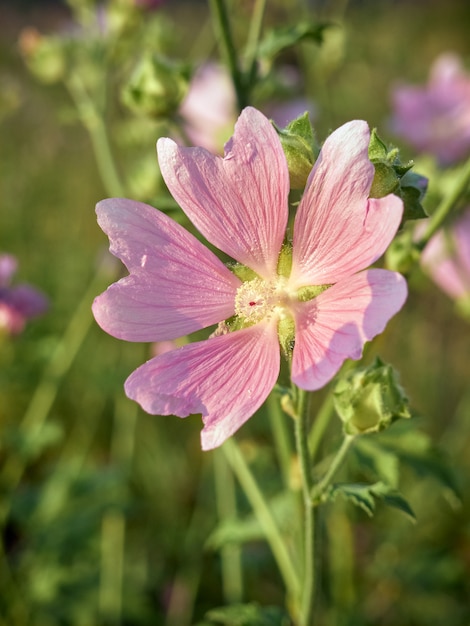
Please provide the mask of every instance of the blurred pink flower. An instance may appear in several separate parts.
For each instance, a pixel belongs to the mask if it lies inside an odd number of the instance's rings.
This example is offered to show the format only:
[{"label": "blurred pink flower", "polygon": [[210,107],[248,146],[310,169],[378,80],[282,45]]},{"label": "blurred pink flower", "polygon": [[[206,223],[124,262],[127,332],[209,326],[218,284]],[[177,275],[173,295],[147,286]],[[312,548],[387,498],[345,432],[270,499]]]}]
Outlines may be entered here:
[{"label": "blurred pink flower", "polygon": [[439,55],[431,68],[429,80],[427,86],[421,87],[403,85],[396,88],[392,96],[394,109],[392,120],[392,128],[395,133],[403,138],[417,150],[434,154],[442,165],[449,165],[470,154],[470,74],[466,72],[458,56],[450,53]]},{"label": "blurred pink flower", "polygon": [[180,108],[180,112],[185,122],[185,133],[192,144],[201,146],[213,152],[220,152],[229,136],[236,118],[236,98],[232,82],[225,68],[214,63],[208,63],[201,66],[196,72],[190,84],[189,90]]},{"label": "blurred pink flower", "polygon": [[401,275],[380,268],[361,271],[379,258],[394,237],[402,217],[403,202],[393,194],[380,199],[368,199],[375,169],[368,158],[369,130],[365,121],[348,122],[329,136],[312,171],[295,218],[292,246],[284,243],[288,218],[289,175],[286,160],[276,132],[266,117],[254,108],[246,108],[238,119],[232,139],[227,143],[224,159],[201,148],[183,148],[167,137],[157,142],[160,167],[168,188],[193,224],[208,241],[240,264],[233,272],[189,232],[157,209],[128,199],[107,199],[97,205],[98,222],[110,238],[110,251],[124,262],[130,273],[95,299],[93,311],[98,324],[108,333],[124,340],[154,342],[176,338],[218,323],[217,329],[209,339],[192,343],[153,358],[130,375],[125,384],[126,393],[151,414],[186,416],[201,412],[203,420],[202,447],[207,450],[223,443],[261,406],[277,381],[280,365],[280,340],[292,350],[292,381],[301,388],[312,391],[323,386],[334,376],[346,358],[360,359],[364,343],[383,331],[388,320],[403,306],[408,288]]},{"label": "blurred pink flower", "polygon": [[26,284],[20,284],[15,286],[11,286],[11,280],[17,269],[17,261],[12,255],[4,254],[0,256],[0,330],[4,330],[10,334],[18,334],[22,332],[27,320],[44,313],[48,305],[46,297],[41,292]]},{"label": "blurred pink flower", "polygon": [[423,267],[439,287],[452,298],[458,300],[470,298],[470,206],[465,213],[454,223],[449,231],[440,231],[433,237],[424,250],[421,261]]},{"label": "blurred pink flower", "polygon": [[[214,153],[222,153],[224,144],[230,135],[237,116],[236,96],[232,81],[225,67],[214,63],[207,63],[199,67],[191,81],[188,93],[179,109],[184,121],[184,131],[191,144],[203,147]],[[278,126],[283,127],[306,111],[310,113],[311,120],[315,113],[314,105],[305,98],[292,98],[277,102],[271,101],[262,106],[263,113],[272,119]],[[290,82],[294,81],[291,75]]]}]

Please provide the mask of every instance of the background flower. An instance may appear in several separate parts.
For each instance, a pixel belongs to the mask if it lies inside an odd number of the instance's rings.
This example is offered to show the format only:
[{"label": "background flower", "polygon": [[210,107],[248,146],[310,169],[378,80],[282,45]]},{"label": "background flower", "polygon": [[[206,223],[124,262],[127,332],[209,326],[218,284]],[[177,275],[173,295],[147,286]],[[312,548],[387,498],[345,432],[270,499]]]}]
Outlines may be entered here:
[{"label": "background flower", "polygon": [[0,328],[11,334],[18,334],[22,332],[28,319],[35,317],[44,313],[47,308],[48,304],[47,298],[38,290],[26,284],[11,286],[11,280],[17,269],[17,261],[12,255],[4,254],[0,256]]},{"label": "background flower", "polygon": [[458,300],[470,297],[470,206],[454,223],[449,230],[441,230],[433,237],[426,247],[422,256],[422,266],[440,288],[451,297]]},{"label": "background flower", "polygon": [[447,53],[439,56],[432,65],[427,85],[421,87],[405,85],[396,87],[392,95],[394,114],[392,118],[392,130],[417,150],[434,154],[442,165],[448,165],[470,154],[470,75],[465,69],[460,58],[456,54]]}]

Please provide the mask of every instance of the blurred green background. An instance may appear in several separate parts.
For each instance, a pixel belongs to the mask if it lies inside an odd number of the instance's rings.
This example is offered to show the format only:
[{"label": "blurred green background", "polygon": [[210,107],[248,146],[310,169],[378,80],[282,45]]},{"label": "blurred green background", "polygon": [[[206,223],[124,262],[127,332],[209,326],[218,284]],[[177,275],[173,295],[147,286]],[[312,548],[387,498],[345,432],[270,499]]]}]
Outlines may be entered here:
[{"label": "blurred green background", "polygon": [[[0,192],[0,252],[9,252],[19,259],[18,279],[41,288],[50,298],[50,310],[17,337],[0,338],[0,474],[3,551],[0,557],[0,625],[7,626],[189,625],[201,619],[206,611],[231,599],[222,584],[220,552],[205,544],[221,517],[215,476],[222,477],[216,452],[201,453],[199,442],[200,418],[149,417],[124,396],[123,383],[128,374],[150,355],[150,347],[117,341],[100,330],[91,318],[90,303],[121,271],[107,254],[107,240],[95,222],[94,204],[109,194],[99,174],[89,134],[79,120],[71,98],[62,83],[44,84],[27,69],[18,43],[25,28],[33,27],[43,34],[66,33],[80,38],[67,4],[32,1],[0,3]],[[470,622],[470,455],[469,322],[457,316],[453,303],[417,269],[410,278],[410,297],[403,311],[391,322],[373,350],[398,369],[421,431],[415,446],[433,444],[442,469],[440,482],[404,463],[399,489],[407,496],[418,518],[415,524],[379,506],[375,518],[341,503],[326,508],[322,625],[467,626]],[[400,145],[388,128],[391,89],[396,82],[425,83],[430,65],[439,52],[452,50],[470,64],[470,4],[464,0],[394,1],[390,0],[301,2],[268,0],[264,29],[308,16],[336,24],[326,31],[323,46],[304,41],[275,62],[295,65],[303,77],[296,90],[315,104],[314,126],[320,139],[348,119],[361,118],[378,127],[381,137]],[[140,177],[145,183],[140,197],[174,213],[175,209],[158,176],[154,141],[166,131],[165,123],[134,116],[120,103],[119,90],[141,48],[158,40],[159,51],[178,61],[198,63],[217,53],[206,2],[165,2],[122,36],[122,45],[108,64],[106,121],[119,172],[128,178],[126,194],[137,198]],[[242,600],[283,604],[283,588],[268,548],[256,537],[242,547],[246,576]],[[267,415],[262,411],[236,435],[266,491],[275,492],[279,479]],[[243,44],[253,2],[231,2],[236,40]],[[239,513],[248,514],[251,508],[237,490]],[[450,493],[450,483],[460,486],[461,503]],[[339,420],[331,426],[331,443],[338,440]],[[96,85],[102,80],[98,45]],[[402,145],[403,158],[414,157],[410,148]],[[346,563],[354,552],[355,564]]]}]

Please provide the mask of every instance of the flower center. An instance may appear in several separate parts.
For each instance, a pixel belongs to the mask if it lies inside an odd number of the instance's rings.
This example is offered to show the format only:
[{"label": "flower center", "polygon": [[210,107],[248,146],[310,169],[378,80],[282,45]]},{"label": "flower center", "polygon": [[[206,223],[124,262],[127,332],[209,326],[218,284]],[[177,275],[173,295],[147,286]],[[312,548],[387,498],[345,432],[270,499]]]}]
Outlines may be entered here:
[{"label": "flower center", "polygon": [[285,289],[286,280],[280,276],[276,281],[264,281],[258,278],[253,279],[244,283],[238,288],[235,300],[235,313],[243,322],[251,325],[257,323],[265,318],[275,314],[281,319],[286,316],[286,306],[288,302],[288,295]]}]

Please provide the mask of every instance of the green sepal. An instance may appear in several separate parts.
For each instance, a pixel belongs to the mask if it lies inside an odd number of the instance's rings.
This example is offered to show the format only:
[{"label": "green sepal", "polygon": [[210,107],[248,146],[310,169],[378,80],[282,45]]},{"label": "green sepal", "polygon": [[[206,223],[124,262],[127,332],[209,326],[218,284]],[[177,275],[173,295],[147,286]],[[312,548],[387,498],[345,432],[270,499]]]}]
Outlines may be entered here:
[{"label": "green sepal", "polygon": [[398,381],[398,376],[392,366],[384,363],[377,357],[373,363],[366,367],[354,370],[338,381],[333,392],[334,403],[336,411],[343,422],[345,434],[356,435],[378,432],[388,427],[399,418],[411,418],[408,400]]},{"label": "green sepal", "polygon": [[316,140],[313,128],[310,121],[308,112],[306,112],[281,129],[273,124],[279,136],[288,165],[290,180],[290,185],[292,189],[304,189],[307,179],[318,156],[320,148]]},{"label": "green sepal", "polygon": [[427,189],[427,178],[411,171],[414,164],[410,161],[406,163],[401,162],[398,148],[388,148],[378,135],[375,128],[371,132],[368,152],[369,158],[376,169],[369,196],[373,198],[380,198],[392,193],[401,198],[404,204],[404,211],[402,221],[426,218],[427,216],[421,203]]},{"label": "green sepal", "polygon": [[277,267],[277,271],[278,275],[285,278],[289,278],[291,272],[292,264],[292,246],[288,244],[283,244],[279,255]]},{"label": "green sepal", "polygon": [[316,286],[305,286],[300,288],[297,293],[298,300],[302,302],[307,302],[311,300],[319,295],[330,287],[332,285],[318,285]]},{"label": "green sepal", "polygon": [[256,272],[250,268],[240,263],[231,263],[226,266],[243,282],[247,282],[255,279],[260,278]]}]

